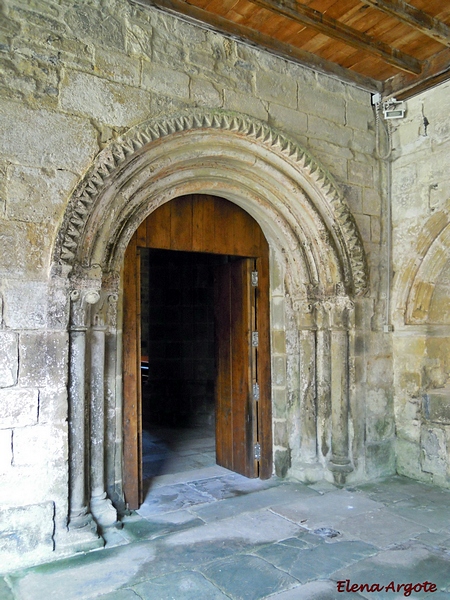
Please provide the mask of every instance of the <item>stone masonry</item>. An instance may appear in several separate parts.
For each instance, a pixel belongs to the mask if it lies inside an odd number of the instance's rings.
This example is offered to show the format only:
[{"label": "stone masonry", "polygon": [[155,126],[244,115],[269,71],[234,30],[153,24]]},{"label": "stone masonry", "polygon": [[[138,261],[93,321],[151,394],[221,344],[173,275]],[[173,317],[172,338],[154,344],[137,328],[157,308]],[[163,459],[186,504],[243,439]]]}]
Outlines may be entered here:
[{"label": "stone masonry", "polygon": [[[448,222],[448,84],[408,102],[408,119],[395,128],[392,173],[393,263],[395,278],[392,296],[394,335],[388,326],[387,236],[389,203],[387,165],[376,154],[375,118],[369,93],[152,8],[143,9],[126,0],[96,0],[74,4],[66,0],[4,0],[0,5],[0,365],[0,558],[7,569],[43,562],[81,549],[68,534],[70,460],[68,412],[70,287],[68,280],[53,278],[53,256],[70,198],[100,152],[143,122],[203,110],[229,111],[269,126],[302,147],[320,165],[348,205],[359,230],[368,266],[368,292],[355,303],[352,322],[335,322],[330,345],[336,349],[349,344],[349,364],[336,351],[331,363],[349,374],[349,404],[334,420],[335,429],[344,419],[351,470],[348,481],[360,482],[396,472],[396,447],[400,473],[448,487],[450,424],[448,407],[442,411],[437,397],[448,381],[449,329],[448,291],[450,286],[446,229]],[[307,479],[303,465],[307,451],[301,421],[307,386],[309,316],[282,294],[273,297],[273,387],[275,465],[280,474]],[[325,413],[317,431],[323,466],[330,452],[330,440],[324,424],[333,417]],[[410,265],[413,254],[420,263],[438,253],[441,267],[437,277]],[[324,373],[318,390],[314,379],[312,402],[331,385]],[[423,304],[420,294],[428,284],[429,300],[424,313],[416,312]],[[281,270],[273,272],[272,289],[281,289]],[[119,449],[121,432],[119,423],[112,437]],[[120,465],[120,455],[107,459]]]}]

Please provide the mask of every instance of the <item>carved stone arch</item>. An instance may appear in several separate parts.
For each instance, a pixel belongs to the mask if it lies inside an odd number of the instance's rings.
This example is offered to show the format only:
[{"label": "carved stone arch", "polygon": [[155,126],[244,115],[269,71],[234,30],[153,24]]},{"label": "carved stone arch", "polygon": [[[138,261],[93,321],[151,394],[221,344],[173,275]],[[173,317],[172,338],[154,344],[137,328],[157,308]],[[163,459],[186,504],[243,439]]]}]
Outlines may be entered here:
[{"label": "carved stone arch", "polygon": [[[354,220],[342,194],[330,174],[299,145],[268,125],[250,117],[216,110],[188,113],[146,122],[132,129],[100,153],[72,196],[56,243],[54,255],[55,263],[70,268],[78,263],[87,266],[98,263],[110,271],[131,235],[123,230],[130,220],[136,221],[162,203],[194,186],[188,170],[194,168],[196,179],[202,178],[201,188],[220,188],[220,179],[232,170],[235,175],[242,173],[241,187],[250,185],[254,195],[279,215],[275,222],[283,220],[290,230],[290,244],[303,246],[311,284],[326,287],[340,282],[349,295],[362,295],[368,290],[368,272],[362,243]],[[326,267],[320,266],[320,247],[333,250],[336,258],[335,273],[326,273]],[[225,190],[225,196],[239,204],[241,194]],[[252,202],[244,202],[246,210],[252,211]],[[325,281],[317,280],[320,270]],[[186,176],[179,178],[180,171]],[[205,176],[207,169],[211,176]]]},{"label": "carved stone arch", "polygon": [[[273,446],[298,465],[293,474],[305,480],[329,476],[340,484],[352,469],[349,418],[349,362],[354,299],[368,292],[368,271],[361,238],[347,204],[332,176],[296,143],[264,123],[250,117],[216,110],[191,113],[149,121],[132,129],[101,152],[72,195],[54,249],[53,275],[70,281],[71,297],[69,376],[69,495],[70,501],[69,530],[83,533],[87,540],[92,533],[92,515],[100,529],[114,523],[115,514],[111,499],[117,507],[121,500],[121,389],[120,288],[120,270],[128,243],[140,223],[156,208],[176,197],[188,194],[211,194],[232,201],[248,212],[261,225],[271,251],[271,307],[272,363],[278,370],[272,392],[279,435]],[[297,423],[288,423],[287,412],[289,385],[300,398]],[[318,451],[318,406],[322,412],[320,428],[329,428],[327,452]],[[297,368],[287,369],[288,353],[289,359],[301,362],[300,375]],[[98,450],[106,441],[114,446],[114,451]],[[298,377],[306,382],[303,390]],[[95,343],[95,352],[87,349]],[[292,444],[299,447],[291,453]]]},{"label": "carved stone arch", "polygon": [[450,255],[450,212],[442,210],[433,215],[425,224],[418,237],[408,262],[398,275],[394,287],[399,290],[397,303],[398,309],[403,315],[404,323],[408,325],[423,325],[428,323],[431,305],[436,286],[439,282],[442,273],[448,264]]}]

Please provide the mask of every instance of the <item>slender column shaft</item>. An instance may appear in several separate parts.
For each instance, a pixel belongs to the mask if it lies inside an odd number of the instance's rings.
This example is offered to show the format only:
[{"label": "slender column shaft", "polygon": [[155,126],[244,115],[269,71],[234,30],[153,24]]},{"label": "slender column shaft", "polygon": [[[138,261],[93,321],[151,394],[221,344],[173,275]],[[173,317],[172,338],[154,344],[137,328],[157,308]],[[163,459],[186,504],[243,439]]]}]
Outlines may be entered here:
[{"label": "slender column shaft", "polygon": [[104,327],[94,326],[91,335],[91,383],[90,387],[91,403],[91,473],[91,498],[103,497],[105,491],[104,470],[104,445],[105,423],[104,375],[105,355],[105,331]]},{"label": "slender column shaft", "polygon": [[83,527],[86,523],[83,518],[87,512],[86,498],[85,494],[86,482],[85,466],[86,462],[85,431],[85,376],[84,369],[85,359],[86,329],[79,329],[70,331],[70,372],[69,395],[69,443],[70,447],[69,478],[69,495],[70,513],[69,522],[72,527]]},{"label": "slender column shaft", "polygon": [[315,331],[308,330],[304,329],[299,331],[300,351],[300,396],[301,418],[301,439],[300,441],[302,458],[307,462],[315,461],[317,457],[317,421],[316,398],[316,387],[315,383],[316,375],[316,367],[315,354],[316,346]]},{"label": "slender column shaft", "polygon": [[331,330],[331,395],[332,417],[332,461],[336,464],[349,464],[348,453],[348,333],[344,330]]}]

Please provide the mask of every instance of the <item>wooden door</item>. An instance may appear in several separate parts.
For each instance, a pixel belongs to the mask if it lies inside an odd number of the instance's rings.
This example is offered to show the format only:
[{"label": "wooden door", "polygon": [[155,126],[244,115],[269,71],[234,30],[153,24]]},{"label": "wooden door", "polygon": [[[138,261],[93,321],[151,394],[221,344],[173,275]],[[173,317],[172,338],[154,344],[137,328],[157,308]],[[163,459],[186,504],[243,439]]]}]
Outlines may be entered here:
[{"label": "wooden door", "polygon": [[256,402],[256,394],[253,394],[253,384],[256,368],[252,343],[252,338],[256,331],[254,320],[254,295],[251,283],[251,277],[254,266],[254,259],[239,259],[216,267],[215,280],[215,324],[216,378],[215,394],[216,398],[216,458],[217,464],[248,477],[258,477],[258,462],[255,458],[255,446],[258,442],[258,430]]},{"label": "wooden door", "polygon": [[[228,262],[217,272],[216,299],[221,308],[216,310],[217,326],[222,333],[216,336],[217,359],[224,368],[217,369],[217,387],[222,390],[219,397],[216,393],[218,418],[216,428],[217,462],[249,477],[270,478],[272,473],[271,395],[270,376],[269,306],[269,263],[268,244],[259,226],[251,216],[236,205],[221,198],[203,195],[192,195],[175,199],[158,208],[140,225],[128,247],[125,258],[123,343],[124,355],[124,496],[130,508],[138,508],[142,500],[142,451],[141,447],[142,417],[140,391],[140,314],[139,247],[185,251],[206,252],[230,257]],[[251,286],[251,272],[258,270],[258,286]],[[251,346],[251,332],[258,332],[258,346]],[[260,446],[260,460],[253,459],[257,442]],[[259,385],[259,401],[253,394],[253,383]]]}]

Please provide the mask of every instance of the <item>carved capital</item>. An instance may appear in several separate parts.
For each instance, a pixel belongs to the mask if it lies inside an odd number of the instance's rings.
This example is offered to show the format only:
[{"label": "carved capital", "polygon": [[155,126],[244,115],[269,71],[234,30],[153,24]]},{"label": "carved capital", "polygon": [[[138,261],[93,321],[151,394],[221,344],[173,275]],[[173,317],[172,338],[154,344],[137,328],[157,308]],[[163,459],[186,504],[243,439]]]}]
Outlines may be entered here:
[{"label": "carved capital", "polygon": [[91,321],[94,328],[101,329],[107,329],[111,327],[115,327],[117,323],[117,305],[119,296],[118,293],[103,289],[99,295],[99,300],[91,314]]},{"label": "carved capital", "polygon": [[339,330],[343,329],[347,330],[351,327],[354,308],[354,303],[346,296],[334,296],[336,297],[327,298],[324,302],[318,303],[317,308],[321,315],[321,323],[323,326],[325,319],[327,322],[327,326],[331,329]]},{"label": "carved capital", "polygon": [[305,298],[293,299],[293,309],[296,314],[297,324],[299,329],[311,329],[315,328],[315,323],[314,306],[313,302]]},{"label": "carved capital", "polygon": [[71,308],[71,313],[70,324],[71,330],[86,329],[88,322],[88,312],[91,305],[95,305],[100,299],[100,294],[98,290],[91,288],[84,289],[75,289],[70,292]]}]

